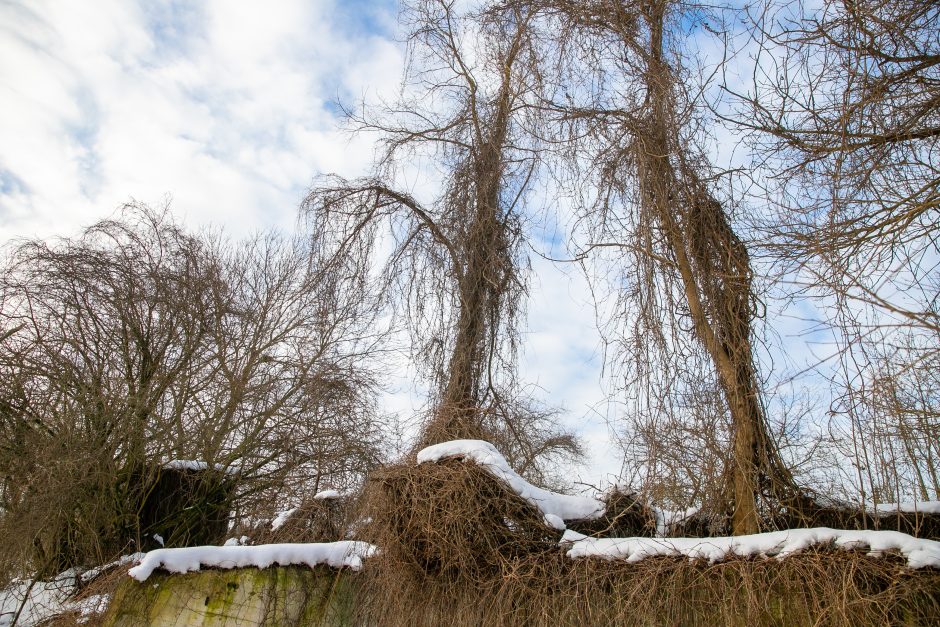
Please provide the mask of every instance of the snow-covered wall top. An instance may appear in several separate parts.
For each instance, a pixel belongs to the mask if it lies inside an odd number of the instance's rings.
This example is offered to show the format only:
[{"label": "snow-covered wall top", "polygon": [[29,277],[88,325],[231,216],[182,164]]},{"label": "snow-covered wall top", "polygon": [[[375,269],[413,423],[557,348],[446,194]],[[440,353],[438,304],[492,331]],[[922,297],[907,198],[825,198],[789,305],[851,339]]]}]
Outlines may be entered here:
[{"label": "snow-covered wall top", "polygon": [[141,582],[146,580],[155,569],[160,568],[173,573],[183,573],[200,570],[202,566],[228,569],[248,567],[265,568],[272,565],[306,565],[311,567],[322,564],[335,568],[347,567],[358,571],[362,566],[362,560],[372,556],[377,550],[375,546],[361,541],[339,541],[330,543],[276,544],[249,546],[209,546],[163,549],[147,552],[140,564],[129,570],[129,575]]},{"label": "snow-covered wall top", "polygon": [[874,512],[880,515],[889,515],[899,513],[908,513],[940,514],[940,501],[918,501],[916,502],[886,503],[875,504],[873,507]]},{"label": "snow-covered wall top", "polygon": [[779,559],[813,546],[831,544],[842,549],[869,548],[868,556],[878,556],[893,550],[907,558],[911,568],[940,567],[940,542],[916,538],[903,533],[892,531],[860,531],[813,528],[786,530],[759,534],[728,537],[696,538],[590,538],[569,530],[563,535],[562,544],[570,546],[566,554],[572,558],[594,557],[632,562],[655,556],[685,556],[691,559],[706,559],[712,563],[732,557],[775,557]]},{"label": "snow-covered wall top", "polygon": [[565,528],[561,521],[596,518],[604,514],[605,506],[602,501],[591,497],[559,494],[533,485],[511,469],[504,457],[491,443],[480,440],[455,440],[430,446],[420,451],[417,456],[418,463],[434,462],[448,458],[459,458],[472,461],[506,484],[521,497],[539,509],[546,518],[546,522],[557,528]]}]

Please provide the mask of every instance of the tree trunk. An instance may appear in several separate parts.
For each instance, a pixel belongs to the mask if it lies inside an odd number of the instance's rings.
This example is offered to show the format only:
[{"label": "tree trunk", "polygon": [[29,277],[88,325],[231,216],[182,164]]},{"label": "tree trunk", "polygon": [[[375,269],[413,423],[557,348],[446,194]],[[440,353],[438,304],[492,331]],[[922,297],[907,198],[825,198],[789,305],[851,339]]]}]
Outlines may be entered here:
[{"label": "tree trunk", "polygon": [[780,462],[766,427],[753,360],[751,343],[750,270],[747,250],[728,225],[723,209],[692,170],[684,168],[684,154],[669,141],[670,131],[678,122],[671,91],[674,75],[663,57],[663,23],[665,3],[653,3],[645,8],[650,30],[650,54],[646,69],[647,105],[647,126],[637,138],[637,162],[641,201],[650,208],[662,231],[679,273],[696,334],[713,361],[730,413],[733,431],[731,492],[733,500],[732,529],[735,535],[759,532],[757,504],[762,477],[775,485],[793,486],[792,478]]},{"label": "tree trunk", "polygon": [[470,166],[475,186],[473,220],[465,243],[461,244],[466,260],[458,281],[459,311],[454,349],[448,364],[447,380],[435,419],[426,431],[423,440],[427,443],[449,439],[488,438],[480,416],[482,380],[490,356],[486,344],[500,322],[496,319],[506,289],[505,266],[508,245],[505,230],[500,218],[500,193],[503,170],[503,148],[507,137],[511,112],[511,83],[510,69],[518,51],[517,39],[505,59],[501,85],[494,104],[493,115],[487,119],[477,112],[473,121],[478,147],[471,157]]}]

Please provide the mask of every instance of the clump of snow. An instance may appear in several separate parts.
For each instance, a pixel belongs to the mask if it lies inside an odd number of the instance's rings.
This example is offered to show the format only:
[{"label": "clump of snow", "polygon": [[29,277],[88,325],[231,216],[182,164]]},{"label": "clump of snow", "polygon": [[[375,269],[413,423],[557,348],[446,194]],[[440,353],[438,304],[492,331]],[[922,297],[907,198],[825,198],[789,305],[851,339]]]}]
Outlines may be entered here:
[{"label": "clump of snow", "polygon": [[505,483],[521,497],[539,509],[543,515],[551,515],[563,520],[590,519],[600,517],[606,509],[603,502],[593,497],[565,495],[540,488],[531,484],[511,469],[503,456],[491,443],[480,440],[455,440],[430,446],[420,451],[417,456],[418,463],[434,462],[448,458],[461,458],[471,460]]},{"label": "clump of snow", "polygon": [[757,556],[783,558],[812,546],[831,544],[839,548],[848,549],[867,547],[869,556],[878,556],[893,550],[907,558],[908,564],[911,568],[940,567],[940,542],[922,539],[894,531],[861,531],[815,528],[778,531],[759,534],[728,537],[701,538],[590,538],[568,530],[560,541],[569,547],[567,553],[569,558],[599,557],[605,559],[632,562],[655,556],[683,556],[693,559],[705,559],[713,563],[735,556],[744,557]]},{"label": "clump of snow", "polygon": [[129,575],[141,582],[145,581],[155,569],[161,568],[172,573],[183,573],[200,570],[201,567],[230,568],[257,567],[262,569],[272,565],[306,565],[312,567],[321,563],[336,568],[360,569],[364,558],[371,557],[377,550],[375,546],[362,541],[338,541],[327,543],[288,544],[275,544],[251,546],[212,546],[160,549],[147,553],[139,565],[130,569]]},{"label": "clump of snow", "polygon": [[656,518],[656,535],[659,537],[664,537],[668,535],[678,526],[699,512],[699,507],[691,507],[684,510],[672,511],[659,509],[655,507],[649,508],[653,511]]},{"label": "clump of snow", "polygon": [[162,536],[158,534],[154,533],[153,536],[154,540],[156,540],[160,545],[161,546],[165,546],[165,542]]},{"label": "clump of snow", "polygon": [[338,491],[333,489],[329,489],[318,492],[312,497],[316,500],[320,500],[337,499],[342,498],[343,495]]},{"label": "clump of snow", "polygon": [[279,512],[271,523],[271,529],[276,530],[280,528],[299,508],[295,507]]},{"label": "clump of snow", "polygon": [[[167,469],[181,470],[202,471],[207,470],[210,466],[207,462],[196,460],[172,460],[162,465]],[[236,468],[219,464],[215,464],[211,467],[218,472],[230,475],[237,475],[241,472]]]},{"label": "clump of snow", "polygon": [[247,545],[250,539],[247,535],[243,535],[239,538],[233,537],[228,539],[224,542],[223,546],[234,546]]},{"label": "clump of snow", "polygon": [[554,514],[549,513],[544,515],[545,522],[548,526],[558,530],[566,530],[566,525],[565,521],[558,516]]}]

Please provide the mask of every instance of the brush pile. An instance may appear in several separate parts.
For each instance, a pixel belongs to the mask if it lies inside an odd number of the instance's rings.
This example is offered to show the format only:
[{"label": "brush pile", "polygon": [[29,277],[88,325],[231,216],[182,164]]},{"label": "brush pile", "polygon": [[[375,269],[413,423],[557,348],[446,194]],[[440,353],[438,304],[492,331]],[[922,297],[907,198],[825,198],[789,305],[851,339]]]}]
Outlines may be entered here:
[{"label": "brush pile", "polygon": [[436,463],[392,467],[373,477],[367,508],[370,516],[369,537],[371,542],[382,548],[381,560],[388,564],[393,563],[417,577],[431,576],[440,581],[474,580],[498,577],[517,561],[531,555],[539,555],[557,546],[562,532],[548,523],[544,514],[480,466],[455,459],[447,459]]}]

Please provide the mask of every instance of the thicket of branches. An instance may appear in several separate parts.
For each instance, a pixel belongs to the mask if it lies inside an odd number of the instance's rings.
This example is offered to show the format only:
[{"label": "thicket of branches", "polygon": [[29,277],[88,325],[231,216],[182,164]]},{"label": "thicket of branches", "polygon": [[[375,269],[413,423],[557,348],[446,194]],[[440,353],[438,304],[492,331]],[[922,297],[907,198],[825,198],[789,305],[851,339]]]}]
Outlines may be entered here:
[{"label": "thicket of branches", "polygon": [[937,29],[940,11],[935,3],[908,0],[888,3],[827,1],[817,8],[798,4],[769,5],[753,13],[749,24],[757,61],[753,79],[742,87],[731,87],[739,106],[732,122],[742,130],[755,158],[750,170],[770,211],[754,217],[788,297],[811,302],[822,315],[816,332],[830,336],[833,348],[827,352],[816,373],[830,380],[831,396],[829,430],[834,436],[831,447],[852,466],[839,480],[848,486],[846,492],[866,503],[939,497],[937,474],[940,410],[935,391],[937,353],[940,348],[940,281],[937,239],[940,214],[940,41]]},{"label": "thicket of branches", "polygon": [[[169,545],[223,540],[181,528],[161,499],[177,500],[175,511],[217,507],[214,534],[224,533],[232,515],[263,515],[297,491],[354,484],[378,460],[378,423],[372,395],[374,379],[364,360],[375,342],[368,313],[369,299],[341,267],[319,258],[318,242],[265,234],[237,244],[212,234],[188,234],[164,212],[131,205],[113,219],[97,223],[75,239],[15,243],[4,260],[0,284],[0,542],[4,576],[27,571],[55,572],[69,566],[97,564],[121,554],[157,545],[153,533]],[[176,477],[178,494],[155,494],[171,474]],[[202,466],[165,467],[172,460],[198,460]],[[192,490],[203,490],[202,500],[187,502]]]}]

